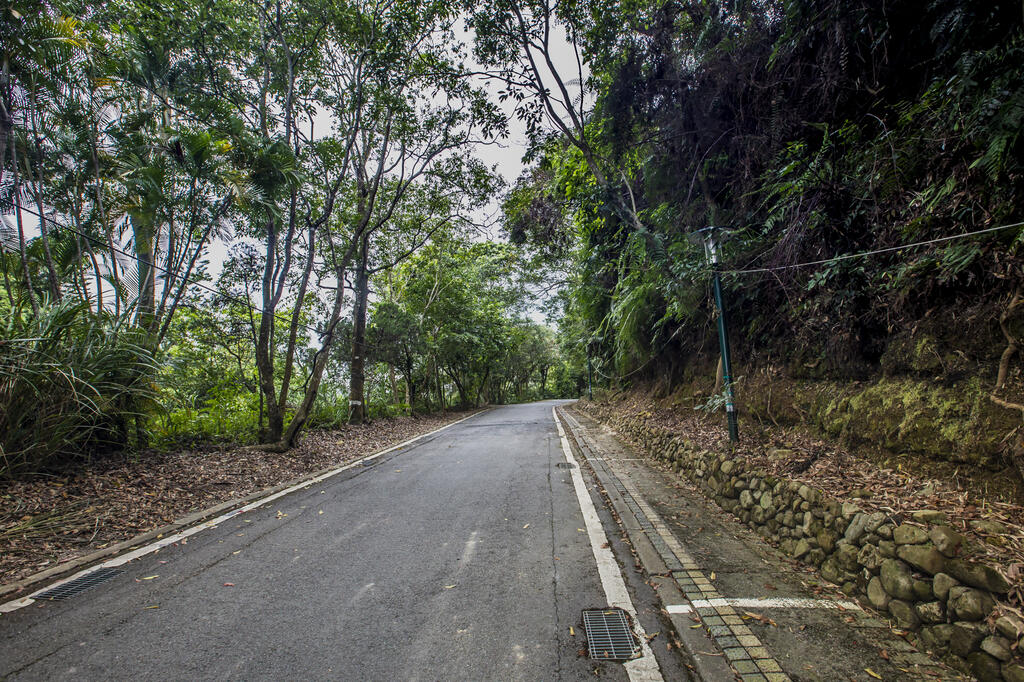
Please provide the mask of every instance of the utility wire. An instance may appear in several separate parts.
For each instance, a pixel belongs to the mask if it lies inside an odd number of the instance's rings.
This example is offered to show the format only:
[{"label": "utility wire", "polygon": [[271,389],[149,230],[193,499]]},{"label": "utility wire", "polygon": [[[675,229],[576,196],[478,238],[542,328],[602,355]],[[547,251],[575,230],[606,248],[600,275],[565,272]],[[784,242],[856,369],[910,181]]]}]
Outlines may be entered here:
[{"label": "utility wire", "polygon": [[[951,235],[924,241],[869,251],[841,255],[828,259],[768,268],[762,268],[727,270],[718,270],[722,274],[743,274],[764,273],[830,263],[838,261],[897,251],[974,236],[1024,226],[1024,221],[955,235]],[[625,379],[641,371],[657,358],[679,332],[680,326],[666,341],[643,365],[626,374],[617,377],[607,375],[595,366],[592,371],[607,379]]]},{"label": "utility wire", "polygon": [[592,367],[593,371],[605,378],[610,379],[625,379],[639,372],[644,369],[656,359],[660,354],[679,333],[684,328],[680,326],[669,337],[656,352],[652,353],[650,358],[644,364],[628,373],[617,377],[610,376],[605,374],[595,367]]},{"label": "utility wire", "polygon": [[733,270],[718,270],[723,274],[745,274],[771,272],[782,270],[825,264],[839,261],[890,252],[959,239],[1012,228],[1024,226],[1024,222],[1011,224],[988,228],[972,232],[946,236],[934,239],[897,246],[850,254],[844,254],[827,259],[788,265],[766,268],[741,269]]}]

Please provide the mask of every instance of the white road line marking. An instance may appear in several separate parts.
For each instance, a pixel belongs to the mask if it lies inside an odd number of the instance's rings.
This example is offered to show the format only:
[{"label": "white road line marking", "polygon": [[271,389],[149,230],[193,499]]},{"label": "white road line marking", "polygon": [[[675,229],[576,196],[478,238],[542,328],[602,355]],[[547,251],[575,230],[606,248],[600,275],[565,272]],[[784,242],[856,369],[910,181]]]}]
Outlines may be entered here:
[{"label": "white road line marking", "polygon": [[482,410],[473,414],[370,455],[342,466],[236,509],[175,534],[163,538],[158,541],[80,571],[68,577],[38,589],[28,596],[0,604],[0,613],[8,613],[34,603],[34,596],[106,567],[117,567],[210,528],[215,527],[239,514],[250,511],[292,493],[328,479],[338,474],[406,446],[484,413],[490,410]]},{"label": "white road line marking", "polygon": [[552,407],[553,417],[557,427],[565,460],[572,465],[570,472],[604,591],[609,605],[621,608],[630,614],[641,646],[642,656],[623,664],[632,682],[664,682],[660,669],[648,642],[645,631],[638,618],[637,613],[626,588],[625,583],[592,500],[586,488],[578,464],[573,455],[564,431],[557,414]]},{"label": "white road line marking", "polygon": [[715,598],[693,600],[692,604],[674,604],[665,606],[668,612],[674,614],[689,614],[696,608],[728,606],[743,608],[789,608],[812,609],[837,609],[861,611],[860,606],[853,602],[799,598],[767,598],[763,599],[751,598]]}]

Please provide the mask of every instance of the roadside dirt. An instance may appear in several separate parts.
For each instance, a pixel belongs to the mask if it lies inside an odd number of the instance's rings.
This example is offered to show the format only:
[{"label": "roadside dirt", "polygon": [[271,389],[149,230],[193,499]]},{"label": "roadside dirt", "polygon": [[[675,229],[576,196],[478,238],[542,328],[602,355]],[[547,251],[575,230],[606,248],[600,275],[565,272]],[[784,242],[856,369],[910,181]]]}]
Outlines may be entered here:
[{"label": "roadside dirt", "polygon": [[[887,680],[964,680],[968,679],[920,654],[882,620],[868,612],[840,606],[849,599],[835,587],[823,582],[813,569],[783,554],[711,501],[662,462],[642,456],[642,449],[630,446],[623,436],[585,414],[586,409],[570,408],[582,422],[599,455],[617,476],[628,478],[724,598],[746,598],[753,603],[735,609],[745,625],[794,681],[872,680],[876,674]],[[836,603],[832,608],[797,608],[774,602],[780,599],[810,599]],[[708,625],[707,629],[719,647],[737,646],[729,634]],[[749,670],[750,661],[732,662],[740,673]],[[693,628],[704,623],[696,616],[689,616]]]},{"label": "roadside dirt", "polygon": [[[956,530],[971,539],[970,548],[972,556],[999,567],[1014,587],[1003,607],[1024,618],[1024,505],[1009,502],[992,495],[966,472],[953,471],[938,477],[934,468],[916,466],[916,462],[908,458],[896,458],[885,465],[873,458],[847,449],[836,443],[820,439],[800,429],[741,423],[741,441],[735,448],[754,467],[775,476],[808,484],[841,501],[854,500],[866,511],[881,511],[904,518],[912,524],[911,514],[917,510],[932,509],[944,512]],[[579,403],[579,409],[606,422],[609,417],[618,416],[633,420],[642,419],[648,426],[665,430],[693,442],[696,447],[714,452],[726,452],[730,447],[722,415],[671,406],[650,397],[651,392],[635,391]]]},{"label": "roadside dirt", "polygon": [[288,481],[299,476],[346,463],[460,419],[470,413],[451,412],[444,415],[393,418],[331,431],[310,431],[298,447],[285,454],[271,454],[252,448],[225,448],[168,452],[148,452],[130,460],[109,460],[72,472],[13,481],[0,481],[0,586],[175,521],[184,515]]}]

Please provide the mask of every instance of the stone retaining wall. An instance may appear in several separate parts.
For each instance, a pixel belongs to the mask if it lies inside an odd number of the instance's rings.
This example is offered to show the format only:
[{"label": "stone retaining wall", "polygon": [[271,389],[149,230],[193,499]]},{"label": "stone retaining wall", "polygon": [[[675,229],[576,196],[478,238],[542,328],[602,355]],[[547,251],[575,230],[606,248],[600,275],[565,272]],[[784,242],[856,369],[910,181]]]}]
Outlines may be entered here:
[{"label": "stone retaining wall", "polygon": [[845,594],[865,600],[908,632],[907,638],[953,667],[984,681],[1024,682],[1024,668],[1016,647],[1024,644],[1024,624],[1011,615],[1000,615],[995,606],[1010,588],[1001,574],[990,566],[963,558],[968,540],[948,526],[944,512],[920,510],[908,517],[866,512],[855,502],[843,502],[826,496],[819,489],[747,468],[745,460],[700,449],[667,431],[647,425],[642,415],[623,415],[609,408],[591,403],[583,408],[640,446],[650,456],[664,462],[700,488],[710,498],[790,556],[817,568],[823,578],[840,586]]}]

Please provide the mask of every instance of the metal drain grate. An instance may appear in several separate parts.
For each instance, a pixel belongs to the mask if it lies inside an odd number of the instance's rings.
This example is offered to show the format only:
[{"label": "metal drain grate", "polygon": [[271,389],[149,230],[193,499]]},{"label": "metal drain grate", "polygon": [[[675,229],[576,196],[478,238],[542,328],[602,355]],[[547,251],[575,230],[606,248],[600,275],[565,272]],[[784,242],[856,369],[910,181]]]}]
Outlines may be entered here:
[{"label": "metal drain grate", "polygon": [[583,611],[583,623],[588,643],[589,658],[604,660],[626,660],[637,658],[641,651],[640,645],[634,636],[626,612],[618,608],[590,609]]},{"label": "metal drain grate", "polygon": [[102,568],[41,593],[34,596],[33,599],[58,600],[64,600],[75,596],[122,573],[118,568]]}]

